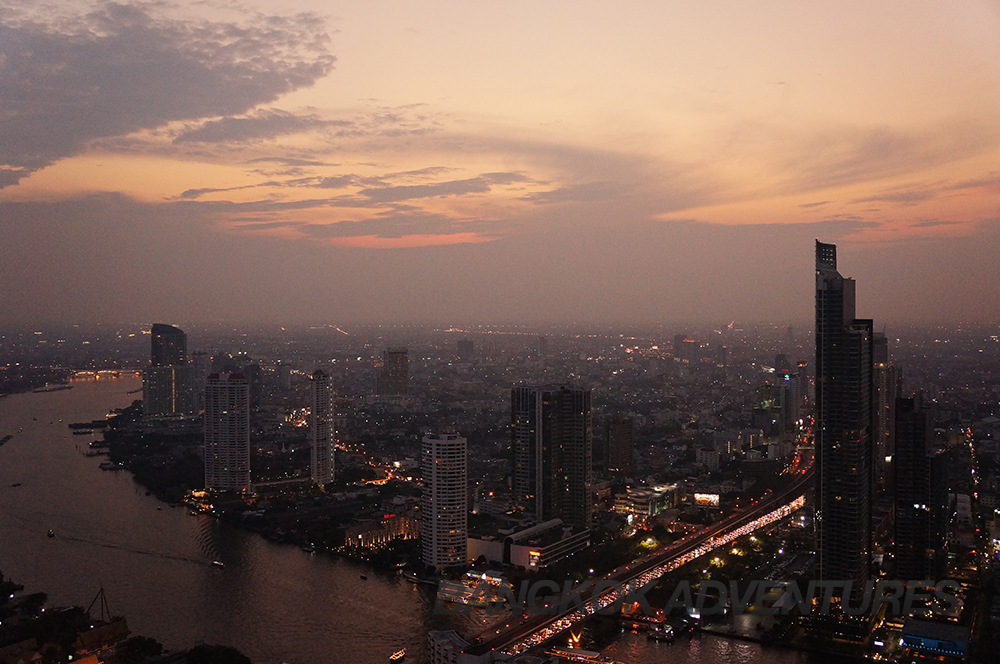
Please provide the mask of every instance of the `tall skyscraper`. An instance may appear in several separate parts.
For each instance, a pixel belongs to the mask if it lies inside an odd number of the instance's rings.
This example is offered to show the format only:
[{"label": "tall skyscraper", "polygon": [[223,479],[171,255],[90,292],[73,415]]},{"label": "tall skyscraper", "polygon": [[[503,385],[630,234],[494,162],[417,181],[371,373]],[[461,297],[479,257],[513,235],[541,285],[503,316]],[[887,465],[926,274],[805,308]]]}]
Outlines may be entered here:
[{"label": "tall skyscraper", "polygon": [[248,381],[241,373],[211,374],[206,381],[204,421],[204,443],[205,489],[246,492],[250,491],[250,463],[249,424],[250,401]]},{"label": "tall skyscraper", "polygon": [[392,347],[383,351],[382,360],[382,366],[378,378],[378,393],[384,395],[404,395],[408,392],[409,380],[409,372],[408,349],[404,347]]},{"label": "tall skyscraper", "polygon": [[632,473],[634,440],[633,421],[621,413],[617,413],[614,417],[607,422],[606,429],[605,463],[608,473],[626,475]]},{"label": "tall skyscraper", "polygon": [[591,391],[564,386],[517,387],[512,390],[512,433],[514,501],[516,505],[541,522],[558,517],[568,524],[589,528],[592,521],[592,432]]},{"label": "tall skyscraper", "polygon": [[815,435],[817,491],[816,519],[820,578],[831,580],[852,580],[857,590],[869,579],[871,568],[871,511],[873,460],[872,421],[872,320],[857,319],[855,315],[855,281],[841,276],[837,270],[836,246],[816,241],[816,414]]},{"label": "tall skyscraper", "polygon": [[928,408],[923,405],[921,395],[914,398],[898,398],[895,409],[895,453],[894,457],[895,489],[895,556],[896,578],[904,580],[940,579],[944,569],[947,519],[947,489],[945,484],[943,455],[929,446],[930,425]]},{"label": "tall skyscraper", "polygon": [[465,565],[467,561],[467,538],[468,532],[467,441],[456,433],[446,432],[441,434],[429,434],[422,439],[422,460],[423,492],[421,508],[421,529],[422,559],[425,564],[437,567],[445,567]]},{"label": "tall skyscraper", "polygon": [[889,360],[888,340],[884,334],[876,333],[873,342],[873,416],[875,479],[885,489],[890,489],[892,472],[889,460],[894,454],[893,448],[895,421],[895,411],[897,399],[900,395],[900,379],[898,370]]},{"label": "tall skyscraper", "polygon": [[163,324],[154,324],[151,329],[151,344],[150,365],[144,373],[143,388],[143,407],[145,416],[159,416],[191,413],[194,408],[192,377],[190,368],[187,364],[187,338],[185,333],[177,327]]},{"label": "tall skyscraper", "polygon": [[333,482],[335,471],[335,443],[336,439],[335,422],[335,414],[332,385],[328,376],[322,370],[316,370],[311,379],[311,408],[309,421],[311,449],[311,476],[313,481],[321,487]]}]

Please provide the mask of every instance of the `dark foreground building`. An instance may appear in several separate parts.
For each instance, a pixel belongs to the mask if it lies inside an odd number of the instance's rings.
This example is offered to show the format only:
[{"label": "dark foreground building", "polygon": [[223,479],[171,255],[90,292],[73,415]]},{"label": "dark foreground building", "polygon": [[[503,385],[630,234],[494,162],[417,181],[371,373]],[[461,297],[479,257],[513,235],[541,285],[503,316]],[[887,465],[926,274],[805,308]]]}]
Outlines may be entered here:
[{"label": "dark foreground building", "polygon": [[837,269],[836,246],[816,241],[816,371],[815,375],[816,407],[815,439],[817,488],[816,523],[817,528],[820,578],[828,580],[851,580],[858,589],[869,579],[871,571],[871,508],[873,469],[872,407],[873,325],[871,320],[857,319],[855,313],[855,281],[841,276]]}]

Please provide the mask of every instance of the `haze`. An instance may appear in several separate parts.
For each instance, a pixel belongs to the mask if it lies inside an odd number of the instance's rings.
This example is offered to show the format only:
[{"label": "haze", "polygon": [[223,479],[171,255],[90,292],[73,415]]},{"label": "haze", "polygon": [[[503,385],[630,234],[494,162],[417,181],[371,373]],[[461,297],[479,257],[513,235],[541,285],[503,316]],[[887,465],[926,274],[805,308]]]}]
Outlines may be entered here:
[{"label": "haze", "polygon": [[813,238],[838,243],[841,272],[859,280],[859,315],[900,322],[994,322],[1000,319],[1000,269],[1000,5],[994,2],[637,2],[621,7],[599,2],[266,2],[92,3],[7,1],[0,10],[0,323],[124,320],[431,322],[519,322],[808,321],[813,315]]}]

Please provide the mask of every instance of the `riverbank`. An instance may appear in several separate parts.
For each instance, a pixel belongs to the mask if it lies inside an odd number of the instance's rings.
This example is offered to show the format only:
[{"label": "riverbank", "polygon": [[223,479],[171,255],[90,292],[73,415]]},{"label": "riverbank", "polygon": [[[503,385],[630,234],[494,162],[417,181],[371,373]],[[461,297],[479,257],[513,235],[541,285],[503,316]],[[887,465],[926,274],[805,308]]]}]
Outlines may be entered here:
[{"label": "riverbank", "polygon": [[[102,585],[115,615],[127,615],[130,629],[176,649],[190,649],[202,643],[224,643],[239,649],[257,664],[322,664],[328,662],[383,664],[392,653],[406,647],[408,660],[421,661],[434,603],[426,591],[397,576],[371,575],[370,568],[336,556],[310,555],[293,546],[282,545],[203,514],[191,517],[185,508],[168,509],[124,472],[102,472],[98,467],[104,459],[87,457],[78,447],[82,442],[66,424],[91,421],[130,403],[141,380],[132,376],[77,383],[73,390],[39,394],[18,394],[0,402],[0,431],[22,431],[0,450],[0,568],[30,588],[47,588],[52,606],[88,605]],[[57,537],[46,537],[51,528]]]}]

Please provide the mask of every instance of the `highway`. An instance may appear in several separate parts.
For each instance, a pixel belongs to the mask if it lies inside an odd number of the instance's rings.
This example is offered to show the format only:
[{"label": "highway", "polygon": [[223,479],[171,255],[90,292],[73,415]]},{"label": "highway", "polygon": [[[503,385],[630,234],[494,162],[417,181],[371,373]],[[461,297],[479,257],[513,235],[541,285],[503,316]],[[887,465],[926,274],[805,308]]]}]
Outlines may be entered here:
[{"label": "highway", "polygon": [[813,484],[812,467],[802,471],[783,489],[737,512],[702,532],[693,534],[663,549],[618,568],[605,577],[589,581],[574,590],[580,594],[586,609],[582,610],[572,602],[565,611],[556,615],[539,615],[527,617],[483,641],[477,642],[469,652],[482,653],[492,649],[511,654],[519,653],[546,642],[585,619],[593,612],[614,602],[614,590],[604,590],[598,598],[593,596],[594,585],[606,579],[619,582],[631,591],[697,558],[738,538],[767,526],[799,509],[804,503],[804,494]]}]

